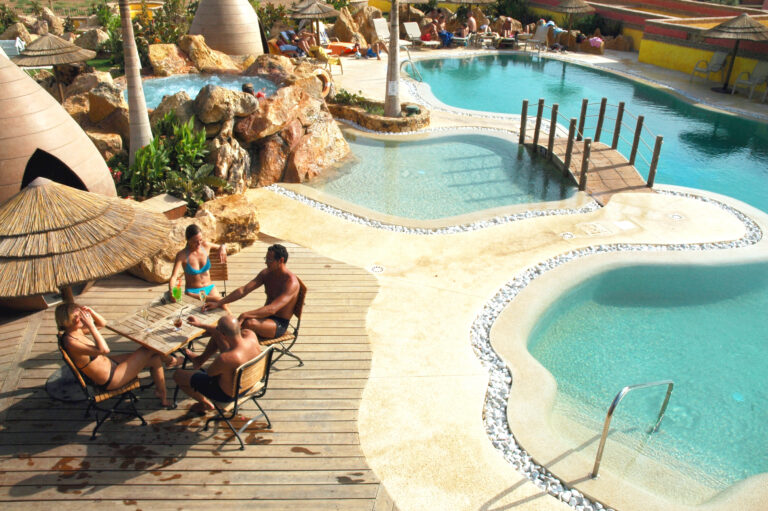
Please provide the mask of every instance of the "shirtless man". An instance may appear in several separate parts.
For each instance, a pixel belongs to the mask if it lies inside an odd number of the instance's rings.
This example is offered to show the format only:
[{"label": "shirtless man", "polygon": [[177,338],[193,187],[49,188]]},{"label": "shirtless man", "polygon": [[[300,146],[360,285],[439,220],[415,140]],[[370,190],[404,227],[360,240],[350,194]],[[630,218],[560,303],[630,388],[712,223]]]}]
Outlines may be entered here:
[{"label": "shirtless man", "polygon": [[260,337],[266,339],[278,337],[284,334],[287,329],[298,297],[299,289],[298,278],[286,268],[288,253],[284,246],[276,244],[269,247],[265,258],[266,268],[259,273],[256,277],[224,298],[217,301],[212,301],[205,304],[205,310],[214,309],[233,302],[242,298],[263,285],[267,296],[265,305],[257,309],[242,313],[238,318],[242,328],[251,330]]},{"label": "shirtless man", "polygon": [[473,34],[477,32],[477,23],[471,11],[470,11],[468,15],[467,22],[467,26],[469,30],[469,33]]},{"label": "shirtless man", "polygon": [[228,403],[234,400],[236,396],[230,395],[234,386],[235,371],[241,365],[256,357],[261,352],[259,344],[254,333],[250,331],[241,329],[238,320],[229,314],[220,318],[216,325],[203,323],[193,316],[188,317],[189,324],[203,329],[215,340],[221,350],[220,354],[205,371],[194,371],[179,369],[174,373],[174,380],[184,392],[199,402],[191,407],[193,412],[203,413],[214,408],[211,399],[224,403]]}]

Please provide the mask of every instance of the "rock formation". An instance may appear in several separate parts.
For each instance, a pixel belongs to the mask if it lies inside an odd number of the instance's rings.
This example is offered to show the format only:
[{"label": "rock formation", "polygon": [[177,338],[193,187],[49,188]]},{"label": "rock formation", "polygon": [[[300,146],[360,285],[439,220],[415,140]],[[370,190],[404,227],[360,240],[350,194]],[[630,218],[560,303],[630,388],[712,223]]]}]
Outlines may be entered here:
[{"label": "rock formation", "polygon": [[241,70],[237,64],[226,54],[220,51],[217,51],[208,46],[205,39],[202,35],[188,35],[180,38],[178,44],[181,49],[201,72],[240,72]]}]

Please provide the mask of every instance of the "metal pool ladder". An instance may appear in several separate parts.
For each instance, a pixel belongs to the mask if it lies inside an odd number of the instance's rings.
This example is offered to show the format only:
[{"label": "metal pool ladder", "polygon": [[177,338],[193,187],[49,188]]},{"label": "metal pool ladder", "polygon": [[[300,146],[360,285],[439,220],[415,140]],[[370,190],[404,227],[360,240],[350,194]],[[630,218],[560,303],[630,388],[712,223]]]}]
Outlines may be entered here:
[{"label": "metal pool ladder", "polygon": [[591,477],[597,478],[598,472],[613,414],[618,405],[625,396],[631,391],[655,386],[667,385],[667,391],[656,423],[650,433],[656,432],[660,426],[674,386],[674,382],[670,380],[664,380],[660,381],[652,382],[626,386],[616,395],[607,412],[599,445]]},{"label": "metal pool ladder", "polygon": [[410,64],[411,69],[414,75],[420,83],[424,81],[421,75],[411,57],[410,52],[407,46],[401,46],[400,49],[405,50],[408,56],[407,59],[402,60],[400,64],[400,70],[403,71],[403,69],[406,64]]}]

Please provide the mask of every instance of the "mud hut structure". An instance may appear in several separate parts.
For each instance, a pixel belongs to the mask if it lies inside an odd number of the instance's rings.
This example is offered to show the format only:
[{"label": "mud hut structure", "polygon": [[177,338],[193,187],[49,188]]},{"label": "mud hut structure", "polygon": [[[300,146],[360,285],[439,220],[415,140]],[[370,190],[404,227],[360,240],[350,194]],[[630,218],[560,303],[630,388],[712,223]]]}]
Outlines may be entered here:
[{"label": "mud hut structure", "polygon": [[189,35],[203,35],[206,43],[211,48],[230,55],[258,55],[265,54],[261,36],[258,16],[247,0],[201,0],[189,29]]}]

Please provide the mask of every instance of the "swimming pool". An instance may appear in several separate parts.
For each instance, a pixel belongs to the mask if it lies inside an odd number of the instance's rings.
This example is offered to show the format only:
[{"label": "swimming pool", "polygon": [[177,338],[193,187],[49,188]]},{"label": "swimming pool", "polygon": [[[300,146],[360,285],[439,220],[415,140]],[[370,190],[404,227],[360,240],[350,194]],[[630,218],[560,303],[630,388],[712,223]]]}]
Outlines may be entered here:
[{"label": "swimming pool", "polygon": [[[448,105],[474,110],[520,114],[522,100],[527,99],[534,105],[539,98],[545,98],[547,106],[557,102],[564,118],[579,117],[582,98],[596,103],[605,96],[612,105],[624,100],[628,112],[645,116],[645,124],[653,133],[665,136],[655,182],[698,188],[728,195],[748,203],[764,211],[768,211],[768,195],[765,191],[768,175],[768,124],[696,107],[662,90],[602,71],[560,61],[523,55],[486,55],[469,58],[417,60],[417,67],[436,98]],[[638,169],[647,177],[647,166],[639,162]],[[633,125],[634,120],[625,116],[624,122]],[[622,143],[625,155],[629,141]]]},{"label": "swimming pool", "polygon": [[[618,408],[612,424],[621,442],[656,460],[694,475],[696,480],[718,491],[752,475],[768,472],[768,439],[764,433],[768,418],[768,317],[760,312],[768,309],[768,262],[726,266],[631,266],[603,272],[571,288],[542,314],[528,338],[528,351],[556,378],[557,392],[550,422],[566,437],[573,429],[563,425],[575,423],[586,428],[589,435],[599,435],[608,405],[623,386],[666,379],[676,382],[670,404],[659,432],[650,436],[644,433],[655,421],[666,388],[646,389],[631,393]],[[624,477],[641,479],[642,475],[629,471]]]},{"label": "swimming pool", "polygon": [[577,190],[564,179],[554,165],[520,148],[516,143],[504,138],[471,132],[444,135],[432,134],[419,140],[387,139],[358,136],[346,129],[345,135],[354,156],[334,171],[328,170],[322,176],[304,184],[328,194],[381,213],[419,220],[444,218],[496,207],[558,200],[571,197]]},{"label": "swimming pool", "polygon": [[[275,92],[276,86],[270,81],[254,76],[189,74],[185,75],[177,75],[161,78],[155,78],[143,80],[143,87],[147,108],[155,108],[161,102],[164,96],[186,91],[193,100],[197,96],[201,88],[207,85],[213,85],[239,91],[244,83],[252,83],[257,91],[262,88],[266,88],[265,94],[269,96]],[[127,89],[124,94],[127,101]]]}]

